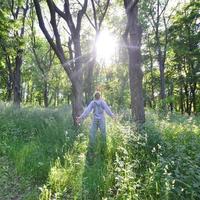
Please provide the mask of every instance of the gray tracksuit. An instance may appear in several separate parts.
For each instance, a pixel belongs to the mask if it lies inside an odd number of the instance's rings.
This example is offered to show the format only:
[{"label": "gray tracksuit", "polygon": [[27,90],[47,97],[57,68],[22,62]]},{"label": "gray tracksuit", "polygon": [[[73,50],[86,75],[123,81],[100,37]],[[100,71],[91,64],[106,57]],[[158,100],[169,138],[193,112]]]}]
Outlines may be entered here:
[{"label": "gray tracksuit", "polygon": [[115,116],[114,115],[110,109],[105,101],[101,99],[97,100],[95,100],[91,101],[91,102],[81,115],[80,117],[82,120],[86,118],[93,109],[93,118],[91,127],[90,132],[90,144],[94,144],[95,142],[97,129],[99,128],[102,134],[104,142],[106,141],[106,133],[105,120],[104,111],[111,117]]}]

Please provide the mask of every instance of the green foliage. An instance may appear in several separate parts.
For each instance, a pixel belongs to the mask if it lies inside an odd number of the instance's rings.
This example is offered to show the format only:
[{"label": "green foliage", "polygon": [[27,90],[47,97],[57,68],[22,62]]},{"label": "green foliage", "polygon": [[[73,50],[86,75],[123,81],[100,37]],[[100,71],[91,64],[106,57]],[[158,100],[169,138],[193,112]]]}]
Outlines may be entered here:
[{"label": "green foliage", "polygon": [[[5,161],[1,163],[0,172],[2,180],[6,181],[7,191],[11,191],[13,197],[16,193],[11,189],[9,179],[2,170],[6,164],[13,173],[14,181],[16,176],[20,176],[21,180],[16,187],[19,187],[19,191],[24,191],[23,198],[27,195],[34,199],[48,200],[53,199],[120,199],[198,199],[199,195],[200,171],[199,159],[200,141],[200,136],[199,117],[190,117],[177,114],[173,114],[162,116],[148,110],[146,123],[141,128],[137,127],[126,120],[121,116],[114,123],[108,120],[107,125],[107,146],[101,145],[101,137],[98,135],[94,152],[95,157],[90,157],[90,150],[88,147],[88,120],[85,126],[76,129],[72,125],[68,109],[62,108],[56,110],[50,109],[43,110],[43,109],[24,108],[20,110],[16,110],[1,104],[0,109],[1,134],[0,147],[0,155]],[[29,187],[35,188],[32,194],[29,190]],[[2,190],[0,194],[9,199]],[[9,160],[13,161],[13,165],[9,164]],[[35,187],[39,186],[39,190]]]},{"label": "green foliage", "polygon": [[14,163],[9,160],[6,156],[1,156],[0,159],[0,178],[1,176],[0,183],[0,199],[8,200],[12,199],[21,198],[19,199],[33,200],[37,199],[38,195],[38,191],[37,186],[35,186],[32,184],[30,179],[20,176],[16,171],[15,166],[14,168]]},{"label": "green foliage", "polygon": [[[47,84],[48,98],[48,102],[49,106],[56,106],[64,104],[68,100],[71,90],[68,78],[64,70],[57,59],[49,46],[43,38],[36,37],[35,45],[31,46],[26,50],[25,54],[24,63],[22,66],[23,79],[22,88],[23,103],[26,104],[37,105],[44,106],[44,94],[45,84]],[[33,47],[37,55],[38,63],[33,53]],[[40,64],[40,66],[37,65]],[[31,45],[33,44],[28,44]]]},{"label": "green foliage", "polygon": [[[65,107],[60,110],[51,110],[51,109],[44,111],[40,109],[24,108],[25,109],[16,110],[12,108],[8,108],[3,110],[0,116],[1,126],[0,125],[1,137],[1,147],[0,145],[1,154],[8,154],[14,161],[17,171],[26,175],[33,177],[34,180],[44,181],[47,177],[51,162],[59,156],[61,156],[68,146],[65,139],[66,135],[65,136],[66,131],[72,131],[72,122],[69,117],[66,117],[66,113],[69,112]],[[74,136],[71,134],[71,138]]]},{"label": "green foliage", "polygon": [[128,66],[124,65],[120,64],[122,65],[113,65],[112,67],[103,69],[101,74],[98,79],[100,79],[97,84],[98,87],[102,92],[103,97],[105,98],[109,105],[113,106],[113,108],[119,111],[119,110],[130,107],[130,92],[128,78]]}]

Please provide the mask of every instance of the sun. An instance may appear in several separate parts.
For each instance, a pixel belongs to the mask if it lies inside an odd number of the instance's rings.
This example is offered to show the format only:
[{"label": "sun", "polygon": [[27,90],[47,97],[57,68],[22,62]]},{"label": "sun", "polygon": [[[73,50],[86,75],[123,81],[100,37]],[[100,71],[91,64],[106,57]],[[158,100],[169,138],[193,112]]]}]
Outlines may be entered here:
[{"label": "sun", "polygon": [[117,43],[116,38],[114,35],[107,30],[102,30],[104,31],[101,31],[98,37],[95,45],[96,49],[96,53],[97,57],[96,58],[98,63],[101,64],[105,64],[107,66],[111,64],[113,62],[115,54],[116,54],[117,47]]}]

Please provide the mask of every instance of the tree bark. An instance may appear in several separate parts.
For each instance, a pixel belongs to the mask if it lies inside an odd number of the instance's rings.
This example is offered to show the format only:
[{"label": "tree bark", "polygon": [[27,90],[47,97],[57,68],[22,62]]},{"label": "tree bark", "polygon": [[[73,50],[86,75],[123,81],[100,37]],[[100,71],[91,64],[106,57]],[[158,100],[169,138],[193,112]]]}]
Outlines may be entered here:
[{"label": "tree bark", "polygon": [[193,112],[196,113],[196,81],[195,83],[194,81],[193,86],[191,86],[191,92],[192,100],[193,108]]},{"label": "tree bark", "polygon": [[[169,96],[172,98],[174,95],[174,86],[172,81],[170,84],[170,90],[169,88],[170,92],[169,90]],[[170,111],[173,112],[174,108],[174,106],[173,99],[170,99]]]},{"label": "tree bark", "polygon": [[[13,104],[17,107],[19,108],[20,107],[21,99],[21,72],[22,60],[23,50],[20,46],[20,44],[18,44],[15,59],[15,67],[13,75],[13,91],[14,99]],[[16,20],[20,19],[20,17],[19,13],[22,13],[21,19],[22,21],[21,28],[17,31],[14,32],[15,37],[18,37],[19,40],[23,40],[24,38],[25,26],[25,22],[27,15],[29,7],[29,0],[26,0],[25,3],[25,7],[23,7],[21,8],[18,4],[17,7],[14,5],[14,1],[12,1],[11,10],[14,20]]]},{"label": "tree bark", "polygon": [[44,82],[44,87],[43,91],[44,89],[43,94],[44,98],[43,96],[44,100],[44,106],[47,108],[49,104],[48,95],[48,84],[46,80]]},{"label": "tree bark", "polygon": [[129,57],[129,79],[130,83],[131,99],[131,106],[132,116],[135,121],[137,124],[141,124],[145,122],[144,103],[143,94],[142,81],[143,77],[143,73],[141,69],[141,49],[140,51],[141,45],[142,30],[138,20],[138,8],[137,3],[138,5],[139,0],[135,0],[134,2],[130,0],[124,0],[124,5],[125,7],[128,20],[127,24],[127,28],[125,34],[125,40],[127,45]]},{"label": "tree bark", "polygon": [[15,64],[16,65],[14,71],[14,87],[13,85],[14,91],[14,105],[19,108],[20,107],[21,97],[21,74],[22,58],[22,52],[24,51],[20,50],[19,50],[16,57]]},{"label": "tree bark", "polygon": [[181,114],[185,113],[184,112],[184,101],[183,103],[184,99],[183,92],[183,88],[181,84],[180,89],[180,98],[179,96],[180,100],[180,106]]},{"label": "tree bark", "polygon": [[13,85],[13,76],[12,65],[9,55],[6,55],[6,65],[8,69],[7,85],[7,101],[11,101],[12,97]]},{"label": "tree bark", "polygon": [[186,99],[186,114],[187,112],[190,116],[190,110],[189,101],[189,97],[188,84],[186,83],[185,82],[184,87]]}]

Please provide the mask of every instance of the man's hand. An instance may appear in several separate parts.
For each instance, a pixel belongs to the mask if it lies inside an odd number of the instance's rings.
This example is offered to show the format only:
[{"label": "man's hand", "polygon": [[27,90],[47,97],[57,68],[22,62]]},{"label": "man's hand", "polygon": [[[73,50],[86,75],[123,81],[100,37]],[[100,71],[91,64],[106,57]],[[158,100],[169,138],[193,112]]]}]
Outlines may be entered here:
[{"label": "man's hand", "polygon": [[117,120],[116,115],[113,115],[112,118],[115,122]]},{"label": "man's hand", "polygon": [[79,124],[81,123],[81,118],[80,117],[76,117],[76,121],[78,125]]},{"label": "man's hand", "polygon": [[116,122],[118,118],[117,119],[117,115],[113,115],[112,118],[114,122]]}]

